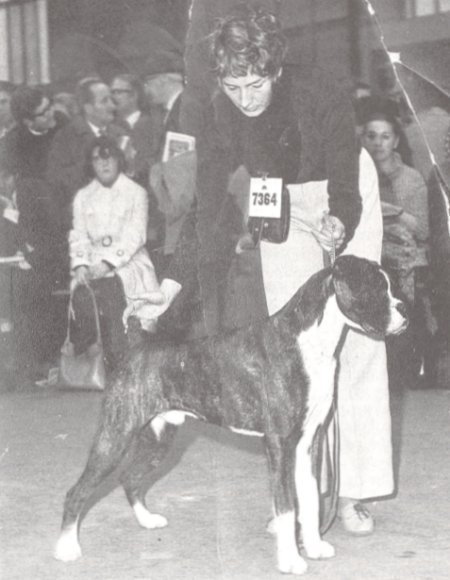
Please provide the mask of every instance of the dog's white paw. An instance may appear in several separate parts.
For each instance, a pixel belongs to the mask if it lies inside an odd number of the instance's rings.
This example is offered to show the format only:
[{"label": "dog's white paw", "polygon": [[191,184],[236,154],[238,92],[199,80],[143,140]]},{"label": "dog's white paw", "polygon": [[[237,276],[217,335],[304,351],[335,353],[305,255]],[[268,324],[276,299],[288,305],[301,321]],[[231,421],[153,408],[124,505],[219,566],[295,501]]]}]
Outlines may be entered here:
[{"label": "dog's white paw", "polygon": [[62,532],[56,544],[54,552],[54,557],[60,561],[67,562],[76,560],[82,556],[81,548],[77,536],[77,529],[76,526],[68,529]]},{"label": "dog's white paw", "polygon": [[297,554],[289,558],[280,558],[278,564],[278,568],[281,573],[290,574],[300,575],[304,574],[307,570],[308,566],[305,560],[298,554]]},{"label": "dog's white paw", "polygon": [[167,519],[163,516],[158,514],[154,514],[148,511],[148,510],[144,505],[140,503],[136,503],[133,507],[133,509],[139,525],[147,529],[153,529],[160,528],[164,527],[168,525]]},{"label": "dog's white paw", "polygon": [[322,540],[309,545],[304,544],[304,547],[307,557],[311,559],[325,559],[330,558],[335,556],[335,550],[333,546],[329,542]]}]

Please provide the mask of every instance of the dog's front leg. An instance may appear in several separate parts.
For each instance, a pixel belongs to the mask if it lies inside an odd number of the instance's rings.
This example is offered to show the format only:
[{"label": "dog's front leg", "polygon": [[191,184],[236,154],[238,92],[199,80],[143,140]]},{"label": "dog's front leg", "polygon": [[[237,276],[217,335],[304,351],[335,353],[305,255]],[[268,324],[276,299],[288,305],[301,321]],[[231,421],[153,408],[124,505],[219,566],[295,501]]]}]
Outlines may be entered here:
[{"label": "dog's front leg", "polygon": [[312,453],[313,437],[308,437],[307,429],[304,435],[299,442],[296,450],[295,473],[295,484],[299,508],[299,521],[301,530],[303,546],[308,557],[314,559],[329,558],[335,555],[334,547],[329,543],[323,540],[320,535],[320,523],[319,519],[320,511],[318,483],[313,471]]},{"label": "dog's front leg", "polygon": [[275,516],[271,523],[271,530],[276,536],[278,569],[283,573],[295,574],[300,575],[307,571],[307,563],[299,554],[296,535],[296,516],[294,470],[295,442],[284,440],[278,437],[272,437],[266,439],[266,445],[272,489]]}]

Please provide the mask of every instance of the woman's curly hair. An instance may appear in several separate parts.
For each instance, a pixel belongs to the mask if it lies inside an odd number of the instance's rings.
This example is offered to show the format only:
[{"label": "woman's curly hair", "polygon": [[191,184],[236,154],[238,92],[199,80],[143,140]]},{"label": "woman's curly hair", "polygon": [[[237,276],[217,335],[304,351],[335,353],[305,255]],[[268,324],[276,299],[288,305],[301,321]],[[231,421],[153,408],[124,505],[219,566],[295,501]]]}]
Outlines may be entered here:
[{"label": "woman's curly hair", "polygon": [[280,71],[286,52],[286,41],[276,16],[259,6],[250,6],[241,3],[229,16],[218,21],[216,26],[209,38],[212,71],[219,78],[230,76],[238,77],[247,75],[248,73],[255,74],[265,77],[275,77]]}]

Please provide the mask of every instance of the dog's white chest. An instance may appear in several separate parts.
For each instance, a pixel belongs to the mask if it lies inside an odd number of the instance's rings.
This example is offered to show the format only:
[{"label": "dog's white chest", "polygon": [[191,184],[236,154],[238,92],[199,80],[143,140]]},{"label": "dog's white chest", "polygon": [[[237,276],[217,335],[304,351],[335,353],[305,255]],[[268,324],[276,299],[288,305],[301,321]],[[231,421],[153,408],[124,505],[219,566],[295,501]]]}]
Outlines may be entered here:
[{"label": "dog's white chest", "polygon": [[305,370],[309,380],[307,411],[305,426],[321,424],[324,420],[331,406],[334,390],[336,364],[335,352],[344,327],[343,320],[335,300],[331,298],[325,309],[324,315],[321,321],[300,334],[297,340],[301,354]]}]

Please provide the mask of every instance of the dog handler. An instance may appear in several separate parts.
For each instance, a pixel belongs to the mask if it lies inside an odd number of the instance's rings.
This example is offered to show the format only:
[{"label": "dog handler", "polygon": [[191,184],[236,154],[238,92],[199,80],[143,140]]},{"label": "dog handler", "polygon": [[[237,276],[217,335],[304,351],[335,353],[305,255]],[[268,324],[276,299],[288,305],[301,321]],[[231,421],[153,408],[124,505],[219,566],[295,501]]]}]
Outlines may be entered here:
[{"label": "dog handler", "polygon": [[[220,21],[208,36],[217,89],[209,115],[201,123],[208,128],[196,134],[199,155],[197,233],[200,257],[190,256],[190,265],[198,275],[206,333],[246,325],[279,310],[311,275],[325,266],[327,254],[342,250],[352,237],[360,219],[361,205],[358,183],[358,153],[351,102],[317,71],[289,70],[283,63],[286,46],[278,21],[269,11],[243,5]],[[373,531],[373,519],[359,500],[389,495],[393,490],[390,420],[384,343],[365,340],[355,334],[348,337],[348,347],[342,355],[338,407],[341,428],[340,485],[339,515],[346,530],[355,534],[367,534]],[[284,243],[274,243],[263,240],[255,244],[246,227],[250,177],[281,178],[289,191],[291,208],[289,235]],[[367,153],[361,155],[361,191],[369,201],[364,200],[365,211],[356,237],[348,249],[363,256],[379,259],[381,230],[376,174]],[[188,78],[186,105],[192,109],[196,96],[191,92],[204,83]],[[181,272],[168,274],[186,287],[188,265],[184,264]],[[195,0],[192,9],[192,23],[206,6],[202,0]],[[218,295],[212,298],[212,279]],[[219,311],[218,321],[212,314],[214,307]],[[196,95],[204,103],[208,99]]]},{"label": "dog handler", "polygon": [[[341,249],[352,236],[360,211],[357,175],[358,160],[353,121],[346,99],[333,89],[314,71],[309,78],[294,73],[289,76],[282,66],[285,44],[277,20],[264,10],[245,9],[219,22],[212,34],[213,63],[221,95],[215,100],[217,126],[228,141],[235,166],[242,163],[253,177],[259,169],[284,180],[290,192],[291,212],[289,236],[281,245],[262,240],[257,248],[245,248],[238,242],[228,275],[227,288],[224,304],[224,324],[234,326],[246,323],[238,304],[244,288],[240,279],[246,277],[250,262],[246,254],[259,253],[267,311],[269,315],[280,309],[312,274],[324,266],[324,252]],[[345,528],[351,533],[364,534],[373,531],[373,518],[359,500],[391,494],[393,486],[387,375],[384,344],[351,333],[341,359],[338,404],[341,433],[339,515]],[[361,190],[367,198],[361,226],[347,248],[352,253],[380,259],[382,230],[375,172],[365,151],[361,156]],[[279,167],[270,165],[277,158],[276,143],[285,149]],[[288,134],[294,123],[300,135]],[[287,166],[286,159],[293,162],[294,167]]]}]

